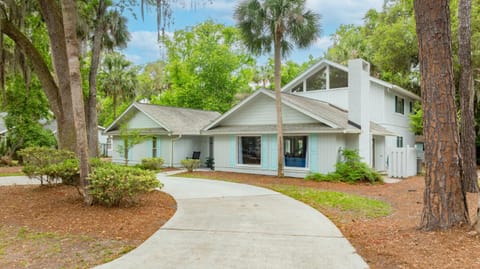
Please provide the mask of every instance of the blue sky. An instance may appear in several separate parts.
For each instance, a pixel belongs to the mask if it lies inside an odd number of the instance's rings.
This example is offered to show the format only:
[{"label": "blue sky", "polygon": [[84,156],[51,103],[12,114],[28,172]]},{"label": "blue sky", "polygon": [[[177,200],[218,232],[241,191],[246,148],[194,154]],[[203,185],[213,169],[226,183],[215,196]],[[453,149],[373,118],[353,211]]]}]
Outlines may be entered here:
[{"label": "blue sky", "polygon": [[[330,37],[341,24],[361,24],[363,17],[367,10],[374,8],[380,11],[384,0],[307,0],[307,8],[313,10],[321,15],[322,34],[315,44],[308,48],[303,50],[295,49],[288,59],[301,63],[307,61],[309,55],[316,57],[322,56],[324,52],[331,44]],[[162,57],[163,51],[157,42],[156,12],[152,9],[146,11],[142,21],[139,10],[137,10],[138,18],[135,20],[128,12],[125,14],[128,18],[128,27],[131,34],[131,39],[127,48],[122,51],[128,58],[136,64],[142,64],[158,60]],[[211,19],[215,22],[233,26],[235,22],[233,18],[233,10],[239,1],[217,0],[213,0],[212,3],[207,3],[195,8],[190,7],[191,0],[177,0],[173,10],[174,22],[166,31],[173,32],[177,29],[183,29],[189,26],[193,26],[206,20]],[[266,58],[264,57],[258,61],[261,62]]]}]

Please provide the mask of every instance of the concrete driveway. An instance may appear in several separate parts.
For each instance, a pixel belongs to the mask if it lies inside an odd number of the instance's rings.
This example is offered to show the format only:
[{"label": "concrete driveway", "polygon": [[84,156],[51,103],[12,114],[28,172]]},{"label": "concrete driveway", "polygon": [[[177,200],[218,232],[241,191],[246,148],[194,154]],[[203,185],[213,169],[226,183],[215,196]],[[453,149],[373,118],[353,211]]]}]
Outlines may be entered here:
[{"label": "concrete driveway", "polygon": [[97,267],[99,269],[118,268],[193,268],[197,269],[228,268],[309,268],[327,268],[344,269],[368,268],[368,266],[334,224],[316,210],[300,202],[270,190],[248,185],[200,179],[174,178],[159,175],[160,181],[165,184],[164,191],[171,194],[177,200],[178,208],[171,220],[136,249],[114,261]]}]

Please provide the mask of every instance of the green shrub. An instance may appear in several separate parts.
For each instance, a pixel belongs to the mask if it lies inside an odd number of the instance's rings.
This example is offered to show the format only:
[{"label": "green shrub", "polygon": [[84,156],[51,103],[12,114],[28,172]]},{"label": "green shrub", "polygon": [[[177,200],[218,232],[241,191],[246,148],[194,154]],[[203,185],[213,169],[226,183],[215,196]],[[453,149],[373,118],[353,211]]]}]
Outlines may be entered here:
[{"label": "green shrub", "polygon": [[212,169],[210,170],[214,170],[214,164],[215,166],[214,158],[212,157],[208,157],[205,162],[206,167]]},{"label": "green shrub", "polygon": [[144,169],[148,170],[152,170],[156,171],[161,169],[164,163],[164,160],[161,158],[143,158],[141,161],[141,167]]},{"label": "green shrub", "polygon": [[337,177],[335,177],[331,176],[331,172],[330,174],[314,173],[309,173],[305,178],[306,180],[321,181],[332,181],[337,182],[339,181]]},{"label": "green shrub", "polygon": [[188,172],[193,172],[193,170],[199,168],[200,164],[200,160],[194,159],[184,159],[186,160],[181,160],[181,162],[182,166],[188,170]]},{"label": "green shrub", "polygon": [[366,163],[362,162],[357,150],[343,149],[339,151],[341,155],[341,160],[336,163],[336,168],[335,172],[327,174],[316,173],[312,173],[306,176],[306,180],[325,181],[339,181],[352,183],[360,181],[367,181],[371,183],[379,182],[383,182],[383,179],[381,175],[373,169],[369,167]]},{"label": "green shrub", "polygon": [[31,178],[35,178],[39,179],[42,185],[46,182],[47,184],[51,184],[56,183],[58,178],[56,175],[58,167],[54,167],[54,169],[47,168],[48,166],[60,164],[67,160],[74,160],[76,155],[72,152],[64,150],[58,150],[53,148],[39,147],[30,147],[21,150],[17,153],[22,157],[23,162],[23,166],[22,170],[27,176]]},{"label": "green shrub", "polygon": [[112,164],[106,164],[103,166],[96,167],[90,174],[88,178],[90,184],[88,187],[90,195],[92,195],[93,201],[95,203],[108,206],[117,206],[121,203],[131,204],[135,202],[139,194],[151,191],[155,188],[161,187],[161,183],[156,178],[155,174],[150,171],[146,171],[138,168],[121,166]]},{"label": "green shrub", "polygon": [[40,171],[49,178],[60,179],[62,184],[74,186],[79,186],[79,177],[80,179],[79,170],[79,163],[78,159],[68,159],[60,163],[48,165]]}]

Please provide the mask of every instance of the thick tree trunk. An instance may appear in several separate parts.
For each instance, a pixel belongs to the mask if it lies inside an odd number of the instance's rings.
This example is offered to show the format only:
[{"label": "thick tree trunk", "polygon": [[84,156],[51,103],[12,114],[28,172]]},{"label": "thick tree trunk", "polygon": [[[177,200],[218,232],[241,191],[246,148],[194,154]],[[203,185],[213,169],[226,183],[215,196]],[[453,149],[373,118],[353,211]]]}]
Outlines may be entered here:
[{"label": "thick tree trunk", "polygon": [[75,151],[75,138],[73,126],[73,121],[67,121],[64,117],[64,109],[61,98],[59,93],[60,91],[56,82],[43,58],[27,37],[17,28],[10,22],[4,19],[1,20],[2,28],[2,32],[11,38],[15,43],[29,59],[36,74],[40,82],[48,100],[50,108],[54,114],[57,121],[58,132],[57,134],[60,148],[68,149],[74,151]]},{"label": "thick tree trunk", "polygon": [[87,178],[89,173],[88,150],[84,107],[82,85],[82,81],[80,72],[79,51],[79,45],[76,33],[76,8],[74,0],[61,0],[62,6],[63,22],[65,35],[66,47],[68,62],[68,67],[70,79],[71,97],[73,108],[73,114],[75,126],[77,146],[77,152],[80,162],[80,190],[84,198],[85,205],[93,203],[91,197],[88,193],[87,188],[88,183]]},{"label": "thick tree trunk", "polygon": [[89,74],[89,95],[88,95],[86,111],[87,115],[87,129],[88,145],[90,157],[98,157],[98,122],[96,104],[97,106],[97,100],[96,96],[97,92],[97,75],[101,53],[101,44],[104,31],[104,20],[106,8],[104,0],[100,0],[97,11],[97,22],[93,38],[92,52],[90,69]]},{"label": "thick tree trunk", "polygon": [[416,23],[416,30],[418,38],[424,119],[425,152],[426,170],[425,181],[424,204],[421,222],[421,228],[425,230],[446,229],[457,225],[469,223],[468,213],[465,194],[461,181],[461,160],[459,150],[459,137],[457,129],[457,123],[455,99],[455,88],[453,74],[449,4],[449,0],[416,0],[414,3]]},{"label": "thick tree trunk", "polygon": [[278,164],[277,177],[284,177],[284,156],[283,133],[282,106],[281,95],[281,45],[280,47],[281,39],[281,34],[277,33],[277,37],[275,38],[274,49],[274,77],[275,89],[276,103],[277,125],[277,140]]},{"label": "thick tree trunk", "polygon": [[64,27],[60,8],[55,0],[38,0],[41,13],[46,23],[50,41],[52,62],[56,76],[56,80],[58,84],[59,91],[58,91],[61,102],[61,112],[63,116],[60,120],[57,117],[59,140],[59,148],[66,149],[76,152],[76,137],[74,122],[72,99],[70,84],[70,78],[66,48]]},{"label": "thick tree trunk", "polygon": [[458,54],[460,66],[460,75],[459,88],[461,112],[461,125],[460,132],[463,176],[462,180],[466,192],[470,192],[475,193],[479,192],[478,184],[478,180],[476,168],[476,146],[475,142],[476,138],[475,128],[474,107],[474,94],[471,61],[471,0],[460,0],[458,9],[459,27],[459,45]]}]

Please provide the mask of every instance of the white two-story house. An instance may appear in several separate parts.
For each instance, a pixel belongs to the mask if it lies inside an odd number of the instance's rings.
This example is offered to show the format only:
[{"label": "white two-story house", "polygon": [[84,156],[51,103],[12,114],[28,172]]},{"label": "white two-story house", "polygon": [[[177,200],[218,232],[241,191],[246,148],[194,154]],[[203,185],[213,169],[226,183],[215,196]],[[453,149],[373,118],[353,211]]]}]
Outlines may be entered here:
[{"label": "white two-story house", "polygon": [[[399,87],[370,76],[370,64],[361,59],[350,60],[347,67],[325,60],[318,62],[282,88],[282,109],[284,136],[285,172],[287,176],[303,177],[311,172],[329,173],[335,170],[335,165],[339,158],[339,151],[343,148],[357,149],[364,161],[377,170],[387,172],[393,176],[409,177],[416,173],[416,157],[414,149],[406,150],[407,147],[414,147],[415,135],[410,131],[409,114],[413,109],[414,102],[421,100],[418,96]],[[138,163],[142,157],[164,157],[166,165],[177,166],[180,160],[194,151],[201,152],[202,163],[207,157],[215,158],[215,170],[275,175],[277,171],[276,116],[274,91],[260,89],[222,115],[214,112],[189,110],[179,108],[134,104],[107,128],[106,133],[113,136],[114,147],[123,142],[119,138],[119,130],[121,125],[138,130],[146,136],[145,141],[131,149],[129,164]],[[123,154],[114,154],[114,161],[122,162]]]},{"label": "white two-story house", "polygon": [[[339,158],[339,149],[344,148],[357,149],[364,161],[377,170],[388,172],[392,175],[411,176],[416,173],[416,166],[414,150],[404,151],[405,147],[414,147],[415,137],[410,128],[409,115],[413,110],[414,102],[421,100],[418,96],[406,90],[371,76],[369,63],[361,59],[350,60],[347,67],[325,60],[321,60],[282,88],[284,134],[285,170],[286,175],[303,177],[310,172],[328,173],[334,171],[335,165]],[[206,127],[203,133],[214,136],[214,153],[217,170],[269,174],[275,174],[277,166],[275,96],[273,92],[265,90],[259,90]]]}]

